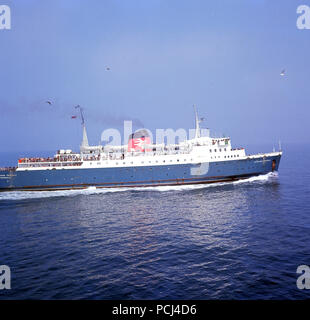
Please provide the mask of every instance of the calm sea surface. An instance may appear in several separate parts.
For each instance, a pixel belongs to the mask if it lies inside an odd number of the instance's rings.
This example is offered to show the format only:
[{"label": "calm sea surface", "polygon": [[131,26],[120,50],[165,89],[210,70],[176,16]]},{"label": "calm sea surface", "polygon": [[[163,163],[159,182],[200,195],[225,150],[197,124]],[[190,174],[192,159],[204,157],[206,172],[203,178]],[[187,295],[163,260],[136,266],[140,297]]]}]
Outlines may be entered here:
[{"label": "calm sea surface", "polygon": [[278,175],[267,175],[241,182],[207,186],[183,187],[163,187],[128,190],[117,189],[108,191],[92,189],[83,191],[27,192],[0,193],[0,265],[4,264],[10,266],[12,275],[11,290],[0,290],[0,299],[210,299],[297,299],[310,298],[310,290],[299,290],[296,286],[296,268],[302,264],[310,265],[310,147],[289,146],[285,149]]}]

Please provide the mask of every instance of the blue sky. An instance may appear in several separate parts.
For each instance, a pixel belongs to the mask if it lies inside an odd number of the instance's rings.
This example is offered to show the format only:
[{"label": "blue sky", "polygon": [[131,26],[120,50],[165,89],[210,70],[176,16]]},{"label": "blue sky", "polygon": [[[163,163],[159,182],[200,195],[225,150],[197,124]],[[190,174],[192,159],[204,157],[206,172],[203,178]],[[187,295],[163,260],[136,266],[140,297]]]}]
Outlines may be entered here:
[{"label": "blue sky", "polygon": [[[276,144],[280,138],[283,145],[291,143],[309,143],[310,94],[309,90],[310,60],[310,30],[300,30],[296,29],[297,5],[310,4],[310,0],[236,0],[232,1],[164,0],[103,0],[99,1],[61,0],[0,0],[0,4],[8,4],[11,8],[12,30],[0,30],[0,147],[2,151],[37,151],[70,148],[77,150],[81,140],[80,121],[71,119],[71,115],[75,114],[73,106],[79,104],[85,108],[90,143],[97,144],[103,130],[111,127],[120,128],[123,119],[133,119],[136,128],[143,125],[152,130],[159,128],[192,128],[194,124],[192,104],[196,104],[200,114],[207,119],[206,125],[214,134],[231,136],[234,146],[249,146],[253,144]],[[285,67],[286,73],[285,78],[279,75]],[[45,100],[52,100],[53,106],[46,105]]]}]

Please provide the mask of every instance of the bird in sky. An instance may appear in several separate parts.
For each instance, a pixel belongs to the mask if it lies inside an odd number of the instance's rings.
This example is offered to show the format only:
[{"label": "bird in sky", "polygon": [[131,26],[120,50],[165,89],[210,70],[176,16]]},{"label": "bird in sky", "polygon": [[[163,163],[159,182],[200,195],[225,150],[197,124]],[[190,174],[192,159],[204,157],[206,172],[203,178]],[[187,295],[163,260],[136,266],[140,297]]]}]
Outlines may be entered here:
[{"label": "bird in sky", "polygon": [[47,104],[52,105],[52,102],[50,101],[46,101]]},{"label": "bird in sky", "polygon": [[282,76],[286,75],[285,74],[285,69],[283,69],[280,74]]},{"label": "bird in sky", "polygon": [[106,70],[109,71],[110,69],[109,65],[108,67],[107,65]]}]

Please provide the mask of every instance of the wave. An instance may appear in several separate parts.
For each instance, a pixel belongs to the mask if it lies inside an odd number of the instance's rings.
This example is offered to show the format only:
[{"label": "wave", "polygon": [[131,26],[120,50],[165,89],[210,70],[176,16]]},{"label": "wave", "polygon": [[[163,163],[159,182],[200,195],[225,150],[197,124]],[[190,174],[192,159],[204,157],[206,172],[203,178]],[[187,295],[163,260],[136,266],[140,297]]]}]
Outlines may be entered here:
[{"label": "wave", "polygon": [[83,195],[89,195],[111,193],[120,192],[135,191],[142,192],[153,191],[157,192],[186,191],[209,188],[227,185],[234,185],[257,182],[263,183],[277,179],[278,175],[277,173],[270,173],[262,175],[248,178],[247,179],[229,182],[220,182],[212,184],[183,185],[170,186],[166,186],[132,187],[128,188],[124,187],[120,188],[103,188],[89,187],[85,189],[77,190],[43,191],[20,191],[0,192],[0,200],[16,200],[35,199],[57,197],[61,197]]},{"label": "wave", "polygon": [[239,180],[232,183],[234,184],[246,183],[253,182],[260,182],[273,181],[278,178],[278,173],[276,172],[270,172],[270,173],[262,175],[251,177],[243,180]]}]

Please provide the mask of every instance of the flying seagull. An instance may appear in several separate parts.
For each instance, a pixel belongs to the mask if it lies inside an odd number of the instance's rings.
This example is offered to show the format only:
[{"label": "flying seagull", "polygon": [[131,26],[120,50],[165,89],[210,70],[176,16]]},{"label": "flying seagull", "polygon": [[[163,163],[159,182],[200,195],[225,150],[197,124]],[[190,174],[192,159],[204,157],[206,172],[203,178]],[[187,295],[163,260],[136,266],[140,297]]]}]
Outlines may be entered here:
[{"label": "flying seagull", "polygon": [[286,75],[285,74],[285,69],[283,69],[280,74],[282,76]]}]

